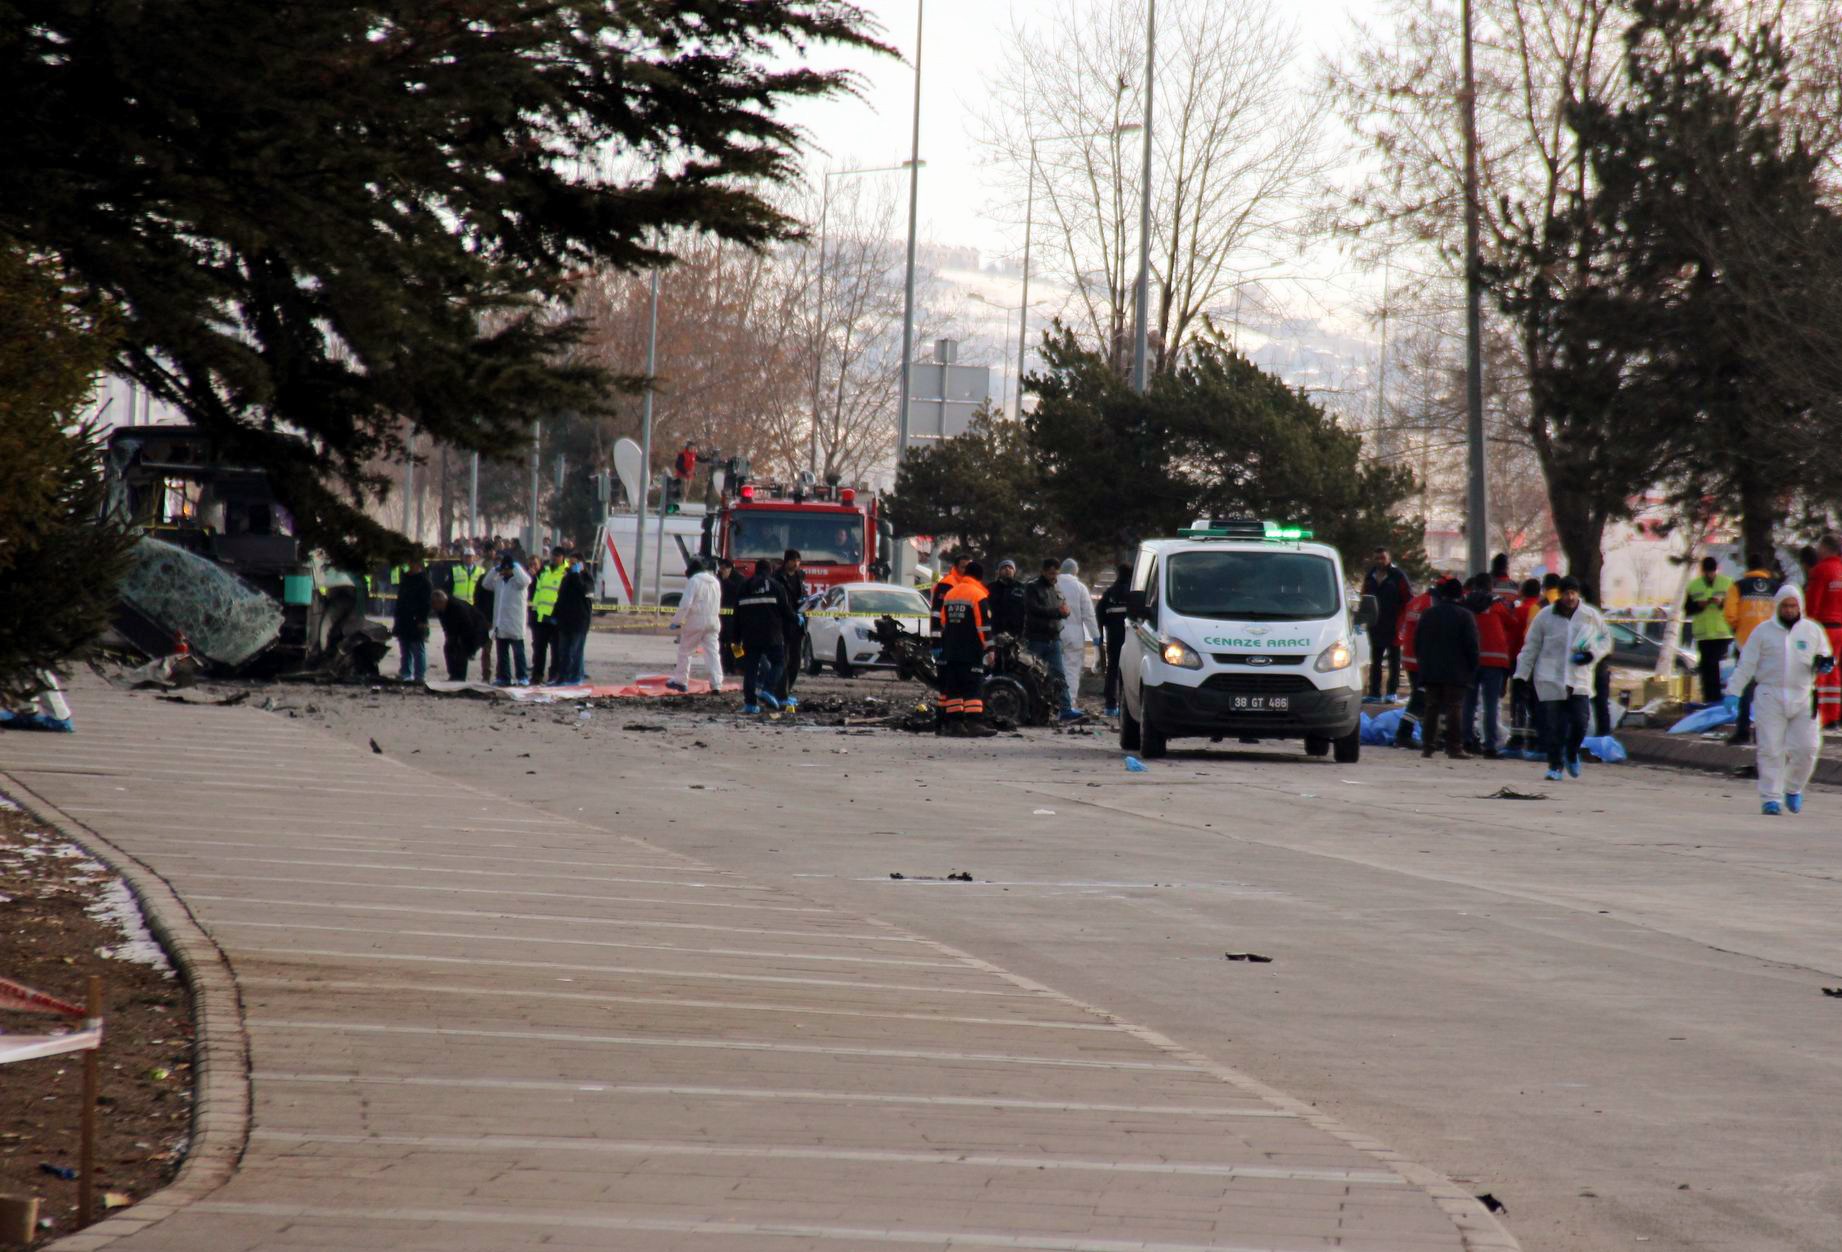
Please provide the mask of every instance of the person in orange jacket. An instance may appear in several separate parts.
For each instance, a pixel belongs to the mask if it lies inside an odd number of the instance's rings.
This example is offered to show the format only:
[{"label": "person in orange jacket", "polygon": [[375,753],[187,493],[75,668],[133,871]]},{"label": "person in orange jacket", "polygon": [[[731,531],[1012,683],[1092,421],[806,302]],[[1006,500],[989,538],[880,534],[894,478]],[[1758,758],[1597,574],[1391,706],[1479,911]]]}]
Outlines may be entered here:
[{"label": "person in orange jacket", "polygon": [[1499,713],[1504,692],[1512,673],[1522,634],[1521,619],[1511,606],[1495,594],[1494,580],[1490,574],[1477,574],[1471,580],[1463,605],[1476,616],[1480,642],[1479,665],[1475,681],[1465,700],[1464,725],[1467,737],[1473,733],[1480,703],[1483,711],[1482,753],[1488,759],[1499,759]]},{"label": "person in orange jacket", "polygon": [[[1820,624],[1828,637],[1833,654],[1842,655],[1842,540],[1834,533],[1825,533],[1816,545],[1818,560],[1810,570],[1805,590],[1808,617]],[[1842,721],[1842,666],[1818,677],[1816,688],[1818,720],[1825,729]]]},{"label": "person in orange jacket", "polygon": [[1410,696],[1397,730],[1395,739],[1396,747],[1411,747],[1414,729],[1419,723],[1425,710],[1426,695],[1420,677],[1415,648],[1415,640],[1420,620],[1433,603],[1433,587],[1443,580],[1443,576],[1436,573],[1428,580],[1427,589],[1409,601],[1397,625],[1396,640],[1410,684]]},{"label": "person in orange jacket", "polygon": [[983,568],[978,562],[969,562],[941,602],[942,629],[941,633],[940,712],[939,733],[955,737],[988,737],[997,733],[985,724],[980,678],[988,638],[986,608],[988,593],[982,582]]}]

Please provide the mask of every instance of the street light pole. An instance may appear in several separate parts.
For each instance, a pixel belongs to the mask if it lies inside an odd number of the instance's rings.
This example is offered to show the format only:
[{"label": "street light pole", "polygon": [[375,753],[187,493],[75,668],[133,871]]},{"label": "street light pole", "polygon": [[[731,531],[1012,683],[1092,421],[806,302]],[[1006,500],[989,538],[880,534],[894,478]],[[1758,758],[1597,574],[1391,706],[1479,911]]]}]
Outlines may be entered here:
[{"label": "street light pole", "polygon": [[640,498],[637,503],[636,536],[632,601],[636,605],[642,600],[642,581],[645,558],[645,537],[649,490],[651,483],[651,456],[654,396],[653,381],[656,363],[657,321],[660,278],[656,267],[651,273],[647,346],[644,366],[646,381],[642,405],[642,463],[640,479]]},{"label": "street light pole", "polygon": [[1488,568],[1488,500],[1482,394],[1480,220],[1472,0],[1462,0],[1463,52],[1463,77],[1462,114],[1465,131],[1465,195],[1467,370],[1466,380],[1468,475],[1467,506],[1467,544],[1470,573],[1480,573]]},{"label": "street light pole", "polygon": [[1140,253],[1136,297],[1136,320],[1131,383],[1134,390],[1142,395],[1147,390],[1150,259],[1151,180],[1152,175],[1155,62],[1156,0],[1148,0],[1146,34],[1144,119],[1140,216]]},{"label": "street light pole", "polygon": [[[911,142],[908,232],[907,238],[902,350],[900,363],[896,463],[898,472],[908,448],[910,433],[911,369],[913,350],[916,253],[920,159],[919,148],[921,118],[922,64],[925,0],[917,0],[917,36],[915,52],[915,76]],[[912,546],[904,542],[896,547],[893,577],[898,584],[906,585],[910,578]]]}]

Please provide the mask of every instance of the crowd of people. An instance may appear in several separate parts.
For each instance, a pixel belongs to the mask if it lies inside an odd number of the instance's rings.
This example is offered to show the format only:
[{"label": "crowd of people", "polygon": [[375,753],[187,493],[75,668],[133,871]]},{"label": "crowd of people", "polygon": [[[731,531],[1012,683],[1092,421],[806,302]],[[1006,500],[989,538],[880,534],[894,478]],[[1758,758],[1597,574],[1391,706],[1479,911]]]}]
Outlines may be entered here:
[{"label": "crowd of people", "polygon": [[[1438,576],[1419,594],[1385,549],[1377,549],[1361,590],[1379,605],[1366,703],[1392,702],[1405,669],[1411,691],[1395,735],[1398,746],[1409,746],[1418,730],[1423,757],[1443,749],[1453,759],[1525,754],[1537,742],[1546,760],[1548,781],[1580,777],[1582,748],[1590,732],[1609,735],[1612,639],[1607,621],[1578,580],[1551,575],[1543,580],[1513,580],[1505,554],[1467,580]],[[1765,555],[1752,554],[1740,579],[1719,574],[1719,561],[1707,557],[1687,589],[1685,604],[1704,702],[1724,699],[1722,665],[1733,645],[1741,649],[1731,684],[1741,692],[1733,741],[1743,742],[1756,731],[1762,812],[1801,812],[1802,794],[1814,769],[1822,727],[1842,720],[1842,676],[1834,660],[1842,651],[1842,543],[1828,534],[1800,557],[1811,602],[1806,612],[1805,592],[1770,569]],[[1510,736],[1499,733],[1504,694],[1510,701]]]},{"label": "crowd of people", "polygon": [[392,630],[399,652],[398,680],[417,683],[427,678],[427,644],[432,620],[442,625],[444,661],[449,681],[467,682],[475,655],[479,657],[480,679],[501,687],[580,684],[586,681],[585,650],[592,617],[594,574],[567,544],[554,547],[547,560],[523,554],[509,543],[485,554],[465,546],[435,574],[419,556],[396,570]]}]

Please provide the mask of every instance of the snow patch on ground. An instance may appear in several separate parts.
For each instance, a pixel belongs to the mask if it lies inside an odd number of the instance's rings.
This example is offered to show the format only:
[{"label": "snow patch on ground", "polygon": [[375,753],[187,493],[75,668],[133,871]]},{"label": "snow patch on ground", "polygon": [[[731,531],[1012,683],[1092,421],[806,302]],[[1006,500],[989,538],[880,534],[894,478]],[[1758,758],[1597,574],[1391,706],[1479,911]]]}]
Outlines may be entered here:
[{"label": "snow patch on ground", "polygon": [[147,929],[137,902],[124,881],[119,878],[110,878],[103,888],[99,899],[86,911],[91,916],[111,925],[123,934],[123,942],[99,949],[100,954],[108,958],[146,965],[158,969],[168,978],[174,977],[174,971],[164,952]]}]

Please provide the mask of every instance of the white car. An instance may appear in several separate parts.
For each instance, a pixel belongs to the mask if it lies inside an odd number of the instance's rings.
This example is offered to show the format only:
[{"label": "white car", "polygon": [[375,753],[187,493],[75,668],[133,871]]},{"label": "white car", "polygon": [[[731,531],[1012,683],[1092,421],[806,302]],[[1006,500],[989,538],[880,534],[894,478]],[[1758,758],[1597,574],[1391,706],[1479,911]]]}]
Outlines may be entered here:
[{"label": "white car", "polygon": [[[904,630],[925,635],[929,633],[930,603],[922,592],[889,583],[863,582],[836,585],[809,601],[807,630],[802,659],[808,673],[818,674],[827,663],[833,665],[841,677],[850,677],[858,668],[893,666],[874,634],[875,620],[882,616],[893,617]],[[823,614],[851,614],[860,616],[827,616]]]}]

